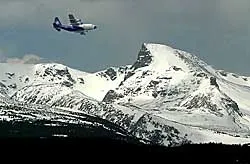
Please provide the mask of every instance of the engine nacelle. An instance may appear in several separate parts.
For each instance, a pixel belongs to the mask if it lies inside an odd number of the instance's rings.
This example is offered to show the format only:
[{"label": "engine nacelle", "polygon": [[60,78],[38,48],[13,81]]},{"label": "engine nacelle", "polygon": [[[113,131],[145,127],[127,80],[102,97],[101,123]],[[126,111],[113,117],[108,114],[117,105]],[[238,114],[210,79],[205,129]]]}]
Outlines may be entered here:
[{"label": "engine nacelle", "polygon": [[97,28],[97,26],[92,24],[83,24],[80,26],[84,28],[84,30],[92,30]]}]

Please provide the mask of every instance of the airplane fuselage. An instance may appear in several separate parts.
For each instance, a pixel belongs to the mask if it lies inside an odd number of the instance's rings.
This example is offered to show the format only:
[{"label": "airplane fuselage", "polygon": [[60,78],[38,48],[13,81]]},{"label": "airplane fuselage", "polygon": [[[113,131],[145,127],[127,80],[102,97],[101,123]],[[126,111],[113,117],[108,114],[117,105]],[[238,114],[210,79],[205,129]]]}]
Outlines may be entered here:
[{"label": "airplane fuselage", "polygon": [[90,24],[81,24],[79,25],[64,25],[58,26],[59,28],[67,31],[80,33],[83,32],[91,30],[96,29],[96,25]]}]

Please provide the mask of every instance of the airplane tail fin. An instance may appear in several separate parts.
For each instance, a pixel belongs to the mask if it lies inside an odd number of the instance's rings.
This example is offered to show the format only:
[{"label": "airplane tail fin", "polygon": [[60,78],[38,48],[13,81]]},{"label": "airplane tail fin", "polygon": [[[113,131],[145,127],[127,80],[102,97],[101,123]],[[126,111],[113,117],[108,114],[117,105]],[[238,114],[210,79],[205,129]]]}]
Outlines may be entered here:
[{"label": "airplane tail fin", "polygon": [[57,31],[60,31],[60,28],[62,24],[61,23],[58,17],[55,17],[54,21],[53,26]]},{"label": "airplane tail fin", "polygon": [[60,26],[61,24],[61,23],[58,17],[55,17],[54,24],[55,22],[55,24]]}]

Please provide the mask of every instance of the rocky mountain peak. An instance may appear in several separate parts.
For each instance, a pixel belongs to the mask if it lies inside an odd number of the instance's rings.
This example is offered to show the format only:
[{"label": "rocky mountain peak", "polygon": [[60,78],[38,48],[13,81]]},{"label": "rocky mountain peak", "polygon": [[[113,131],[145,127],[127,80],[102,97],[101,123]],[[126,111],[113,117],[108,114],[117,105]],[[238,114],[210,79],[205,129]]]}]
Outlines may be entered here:
[{"label": "rocky mountain peak", "polygon": [[75,83],[75,81],[72,77],[68,69],[68,67],[60,64],[37,64],[35,68],[35,75],[39,76],[40,77],[52,77],[53,80],[57,79],[62,80],[60,79],[64,79],[73,83]]},{"label": "rocky mountain peak", "polygon": [[148,50],[146,46],[148,44],[143,43],[145,44],[142,44],[142,46],[138,54],[138,56],[136,62],[132,65],[131,69],[134,70],[135,70],[142,67],[148,66],[152,61],[152,55],[149,50]]}]

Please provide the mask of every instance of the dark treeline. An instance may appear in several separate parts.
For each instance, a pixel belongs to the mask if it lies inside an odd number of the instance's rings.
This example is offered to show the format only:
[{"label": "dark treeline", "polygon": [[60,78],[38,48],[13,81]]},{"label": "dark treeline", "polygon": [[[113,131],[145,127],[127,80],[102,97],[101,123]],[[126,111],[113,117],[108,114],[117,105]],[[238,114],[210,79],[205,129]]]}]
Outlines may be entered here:
[{"label": "dark treeline", "polygon": [[[98,126],[83,126],[72,124],[63,123],[51,126],[44,126],[44,124],[50,123],[41,121],[36,123],[18,122],[2,122],[0,128],[0,143],[2,150],[6,150],[3,148],[10,148],[15,151],[24,149],[40,151],[44,149],[47,151],[55,153],[58,152],[78,153],[99,154],[119,154],[119,156],[130,156],[142,157],[145,159],[156,156],[162,158],[167,158],[164,160],[174,160],[175,162],[180,161],[188,162],[197,161],[202,163],[207,162],[218,163],[216,162],[222,161],[222,163],[248,163],[247,159],[250,153],[250,148],[247,144],[243,145],[227,145],[215,143],[201,144],[187,144],[176,147],[168,147],[156,145],[143,144],[134,138],[123,134],[118,134],[114,132]],[[54,136],[54,134],[63,134],[68,136],[66,137]]]}]

